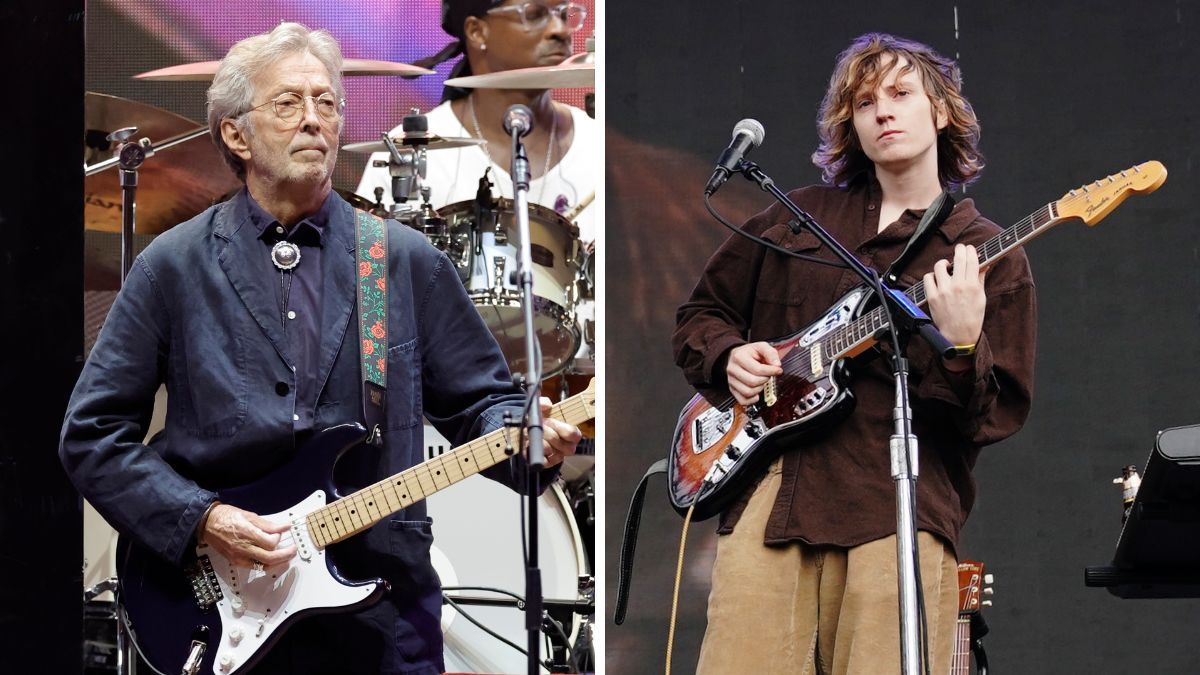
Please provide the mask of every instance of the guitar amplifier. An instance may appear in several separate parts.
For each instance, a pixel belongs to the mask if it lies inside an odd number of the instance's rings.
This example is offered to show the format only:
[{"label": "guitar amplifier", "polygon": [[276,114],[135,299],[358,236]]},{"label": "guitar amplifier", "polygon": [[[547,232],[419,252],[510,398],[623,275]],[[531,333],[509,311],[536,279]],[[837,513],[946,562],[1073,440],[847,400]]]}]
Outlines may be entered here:
[{"label": "guitar amplifier", "polygon": [[1147,463],[1140,487],[1120,535],[1111,566],[1085,568],[1085,582],[1087,586],[1105,587],[1116,596],[1126,598],[1167,598],[1200,597],[1200,424],[1161,430]]}]

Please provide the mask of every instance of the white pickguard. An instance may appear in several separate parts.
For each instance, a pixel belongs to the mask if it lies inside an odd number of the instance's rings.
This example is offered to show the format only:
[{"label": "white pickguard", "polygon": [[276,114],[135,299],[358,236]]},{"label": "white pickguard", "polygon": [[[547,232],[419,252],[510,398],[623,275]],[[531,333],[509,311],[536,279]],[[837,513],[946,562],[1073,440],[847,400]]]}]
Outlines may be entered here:
[{"label": "white pickguard", "polygon": [[217,647],[213,672],[217,675],[227,675],[238,672],[288,619],[301,611],[313,608],[347,606],[361,601],[375,591],[377,584],[371,583],[360,586],[346,586],[332,576],[326,563],[325,550],[314,547],[306,531],[305,516],[325,504],[325,492],[317,491],[287,511],[261,517],[276,523],[292,522],[292,530],[282,536],[279,546],[297,545],[297,553],[290,561],[259,572],[233,564],[209,546],[197,546],[197,556],[208,556],[224,597],[216,604],[221,620],[221,635],[209,645]]}]

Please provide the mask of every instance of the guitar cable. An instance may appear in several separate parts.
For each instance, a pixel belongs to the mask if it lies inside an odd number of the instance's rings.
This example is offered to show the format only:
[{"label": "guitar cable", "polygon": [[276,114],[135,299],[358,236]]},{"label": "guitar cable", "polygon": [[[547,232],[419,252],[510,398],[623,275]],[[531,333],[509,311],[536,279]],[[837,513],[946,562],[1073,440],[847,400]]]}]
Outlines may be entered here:
[{"label": "guitar cable", "polygon": [[[521,604],[514,609],[523,610],[525,603],[525,598],[517,593],[499,588],[483,586],[443,586],[443,600],[451,605],[469,621],[489,635],[528,657],[526,650],[486,627],[479,621],[463,610],[461,605],[448,595],[444,591],[476,591],[489,592],[510,597]],[[562,624],[549,615],[549,611],[543,611],[542,620],[543,634],[547,627],[552,628],[561,639],[574,672],[581,672],[575,653],[571,650],[571,641]],[[554,664],[552,659],[546,659],[541,664],[551,671]],[[547,640],[553,639],[547,634]]]},{"label": "guitar cable", "polygon": [[670,675],[672,662],[673,644],[677,619],[678,600],[680,591],[683,563],[689,525],[695,505],[695,499],[685,515],[680,541],[672,598],[669,628],[665,660],[665,675]]}]

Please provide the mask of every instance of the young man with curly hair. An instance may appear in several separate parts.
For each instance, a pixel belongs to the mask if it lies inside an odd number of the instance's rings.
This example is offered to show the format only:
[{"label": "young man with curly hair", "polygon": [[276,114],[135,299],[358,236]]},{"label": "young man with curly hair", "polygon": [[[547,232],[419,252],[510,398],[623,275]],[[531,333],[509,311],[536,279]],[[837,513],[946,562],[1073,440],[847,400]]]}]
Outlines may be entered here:
[{"label": "young man with curly hair", "polygon": [[[900,665],[895,500],[888,445],[893,429],[894,387],[890,358],[858,358],[850,386],[858,403],[849,417],[819,438],[797,441],[783,451],[759,482],[723,513],[699,673],[896,673]],[[956,547],[976,490],[971,472],[981,448],[1016,433],[1026,419],[1032,395],[1036,307],[1034,287],[1026,258],[1018,251],[982,273],[975,248],[1001,230],[979,213],[971,199],[961,199],[938,229],[921,240],[894,285],[903,288],[924,280],[931,319],[960,354],[945,360],[920,340],[911,341],[909,395],[919,447],[917,506],[920,570],[928,627],[931,673],[949,670],[957,606]],[[797,189],[789,195],[864,263],[881,273],[899,257],[929,205],[943,192],[974,181],[982,169],[977,118],[962,93],[959,66],[925,45],[882,33],[858,37],[839,58],[817,120],[821,142],[813,157],[827,184]],[[789,258],[734,235],[712,256],[690,299],[679,308],[673,343],[676,360],[689,382],[712,401],[732,395],[743,406],[756,402],[769,378],[782,373],[779,353],[765,341],[786,336],[813,323],[860,280],[852,271]],[[809,232],[792,233],[784,208],[774,204],[745,223],[743,229],[792,250],[836,260]]]}]

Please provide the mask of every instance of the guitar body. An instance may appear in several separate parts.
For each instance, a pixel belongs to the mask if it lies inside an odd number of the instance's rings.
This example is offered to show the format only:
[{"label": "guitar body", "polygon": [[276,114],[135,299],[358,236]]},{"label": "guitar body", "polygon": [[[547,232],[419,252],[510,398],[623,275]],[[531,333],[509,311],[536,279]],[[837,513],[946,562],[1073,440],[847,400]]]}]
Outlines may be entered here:
[{"label": "guitar body", "polygon": [[693,520],[704,520],[721,512],[754,481],[781,452],[837,424],[853,411],[855,400],[847,384],[849,377],[846,359],[827,360],[812,349],[825,337],[859,317],[870,295],[865,286],[851,290],[820,319],[799,332],[768,343],[777,350],[784,371],[764,392],[759,402],[747,408],[730,399],[715,407],[698,394],[682,409],[675,429],[668,467],[668,479],[672,506],[682,515],[694,504]]},{"label": "guitar body", "polygon": [[220,490],[221,501],[258,514],[272,521],[294,523],[290,535],[298,553],[287,563],[256,572],[234,565],[208,546],[197,546],[181,569],[121,536],[118,541],[117,570],[128,629],[140,654],[153,669],[165,675],[181,673],[196,641],[203,645],[198,673],[228,675],[240,672],[257,662],[297,618],[321,612],[350,611],[378,602],[387,586],[382,579],[351,582],[341,576],[325,550],[313,545],[307,534],[304,517],[338,496],[333,485],[333,467],[340,456],[366,439],[366,431],[355,423],[325,429],[296,451],[293,459],[264,478],[243,486]]}]

